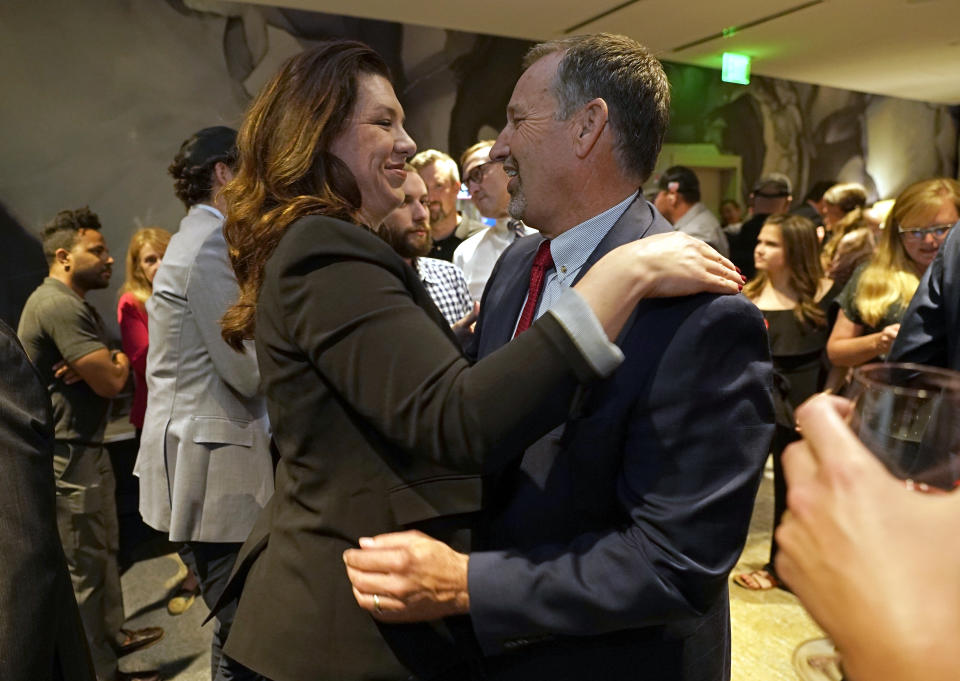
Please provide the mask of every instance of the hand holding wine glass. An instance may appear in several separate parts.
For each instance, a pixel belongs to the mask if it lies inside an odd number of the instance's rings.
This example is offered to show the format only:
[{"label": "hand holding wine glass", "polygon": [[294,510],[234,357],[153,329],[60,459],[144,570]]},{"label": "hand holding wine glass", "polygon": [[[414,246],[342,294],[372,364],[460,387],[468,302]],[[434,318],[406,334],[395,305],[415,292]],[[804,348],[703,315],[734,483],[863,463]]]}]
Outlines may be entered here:
[{"label": "hand holding wine glass", "polygon": [[821,395],[806,402],[795,412],[805,439],[788,447],[783,457],[788,490],[788,511],[776,533],[780,548],[776,563],[777,571],[817,621],[832,636],[841,654],[845,677],[851,681],[904,681],[918,679],[943,681],[956,678],[954,647],[960,636],[960,580],[955,578],[960,572],[960,494],[916,494],[888,472],[873,453],[860,442],[848,424],[854,405],[843,398]]}]

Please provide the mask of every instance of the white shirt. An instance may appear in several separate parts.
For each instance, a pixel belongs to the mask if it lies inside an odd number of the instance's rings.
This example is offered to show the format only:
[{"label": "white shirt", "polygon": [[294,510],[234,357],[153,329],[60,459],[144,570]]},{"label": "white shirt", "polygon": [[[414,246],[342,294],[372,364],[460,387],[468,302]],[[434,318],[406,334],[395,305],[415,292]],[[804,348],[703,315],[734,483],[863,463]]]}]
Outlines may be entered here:
[{"label": "white shirt", "polygon": [[684,216],[677,220],[674,226],[677,231],[684,232],[707,243],[724,256],[729,257],[728,240],[717,219],[703,203],[699,202],[692,206]]},{"label": "white shirt", "polygon": [[518,238],[537,233],[533,228],[522,225],[517,233],[508,228],[509,218],[500,218],[495,225],[470,237],[458,246],[454,252],[453,261],[463,272],[466,278],[471,297],[475,300],[480,300],[487,281],[498,259],[504,250]]}]

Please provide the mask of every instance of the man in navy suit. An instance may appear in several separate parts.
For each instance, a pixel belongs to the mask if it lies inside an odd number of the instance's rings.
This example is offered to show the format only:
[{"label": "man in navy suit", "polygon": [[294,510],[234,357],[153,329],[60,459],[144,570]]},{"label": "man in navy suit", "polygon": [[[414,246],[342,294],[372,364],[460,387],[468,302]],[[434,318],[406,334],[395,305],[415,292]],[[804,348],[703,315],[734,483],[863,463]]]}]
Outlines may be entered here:
[{"label": "man in navy suit", "polygon": [[[743,547],[761,469],[773,430],[769,357],[762,316],[743,296],[700,295],[642,301],[618,341],[627,359],[615,375],[576,398],[566,424],[527,450],[518,466],[490,473],[485,490],[485,512],[474,553],[463,555],[415,531],[361,540],[362,551],[346,552],[351,578],[403,602],[404,608],[373,613],[380,619],[419,619],[427,611],[469,614],[489,679],[631,679],[713,681],[730,678],[727,578]],[[560,40],[537,46],[530,52],[508,107],[508,121],[490,154],[510,175],[511,215],[539,228],[540,234],[520,240],[502,255],[485,290],[471,354],[481,357],[495,351],[526,326],[525,313],[539,316],[598,259],[618,245],[673,229],[638,192],[655,164],[669,115],[668,83],[660,65],[640,44],[622,36],[596,35]],[[542,290],[530,285],[532,269],[544,269]]]}]

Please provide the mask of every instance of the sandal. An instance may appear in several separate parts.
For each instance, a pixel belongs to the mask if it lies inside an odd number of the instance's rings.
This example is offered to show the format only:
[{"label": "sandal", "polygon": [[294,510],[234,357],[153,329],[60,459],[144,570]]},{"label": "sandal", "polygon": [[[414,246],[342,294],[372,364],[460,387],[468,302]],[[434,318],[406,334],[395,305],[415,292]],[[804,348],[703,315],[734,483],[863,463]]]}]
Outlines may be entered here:
[{"label": "sandal", "polygon": [[735,584],[743,588],[753,591],[763,591],[775,588],[783,588],[781,583],[772,572],[765,569],[754,570],[754,571],[736,574],[732,580]]},{"label": "sandal", "polygon": [[[167,609],[169,614],[173,616],[180,615],[191,607],[200,591],[200,584],[198,579],[190,572],[186,578],[184,578],[173,592],[167,603]],[[185,586],[189,581],[193,582],[193,587]]]},{"label": "sandal", "polygon": [[807,640],[797,647],[793,656],[793,666],[802,681],[844,681],[840,655],[829,638]]}]

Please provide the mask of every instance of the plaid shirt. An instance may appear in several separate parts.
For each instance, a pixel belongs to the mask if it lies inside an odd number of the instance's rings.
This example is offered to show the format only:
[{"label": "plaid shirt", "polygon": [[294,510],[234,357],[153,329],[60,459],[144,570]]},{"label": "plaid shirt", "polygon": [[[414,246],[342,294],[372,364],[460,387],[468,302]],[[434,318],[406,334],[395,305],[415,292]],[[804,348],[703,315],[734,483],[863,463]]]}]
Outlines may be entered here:
[{"label": "plaid shirt", "polygon": [[450,326],[472,311],[473,304],[464,275],[461,269],[449,262],[433,258],[421,257],[414,260],[414,267],[424,284],[429,294]]}]

